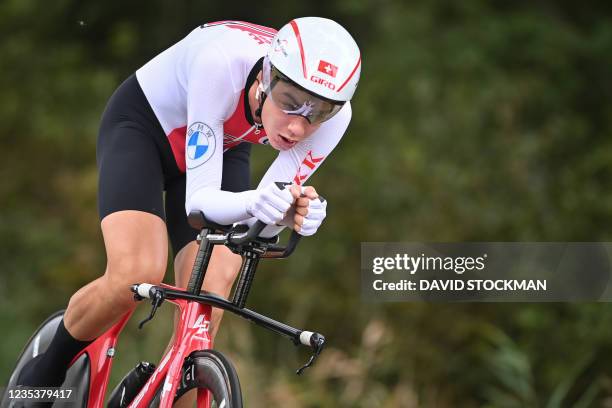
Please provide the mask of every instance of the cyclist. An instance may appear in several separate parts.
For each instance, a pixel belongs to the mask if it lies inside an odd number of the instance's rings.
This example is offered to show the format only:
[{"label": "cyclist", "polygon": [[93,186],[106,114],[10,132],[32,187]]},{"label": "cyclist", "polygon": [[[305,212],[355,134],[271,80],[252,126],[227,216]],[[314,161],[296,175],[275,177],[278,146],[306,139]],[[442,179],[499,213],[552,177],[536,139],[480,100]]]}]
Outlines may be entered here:
[{"label": "cyclist", "polygon": [[[211,220],[220,224],[261,221],[270,224],[261,235],[274,236],[286,225],[305,235],[315,234],[326,215],[326,202],[319,200],[315,189],[303,185],[339,142],[351,119],[350,100],[358,84],[361,62],[359,49],[348,32],[332,20],[309,17],[294,19],[278,31],[246,22],[224,21],[202,25],[139,69],[122,84],[111,97],[102,117],[97,146],[99,177],[98,206],[108,263],[104,275],[80,289],[71,297],[63,319],[47,350],[29,362],[20,373],[18,384],[28,386],[61,386],[70,362],[79,352],[119,320],[122,315],[136,306],[130,287],[135,282],[160,283],[166,273],[168,237],[173,249],[176,286],[186,287],[197,250],[196,233],[188,224],[186,214],[193,210],[201,210]],[[204,284],[206,290],[227,297],[240,266],[241,258],[221,246],[215,248]],[[250,147],[253,143],[270,145],[280,152],[255,190],[250,189],[249,165]],[[211,324],[213,337],[221,320],[221,310],[214,310]],[[291,188],[281,189],[277,181],[294,183]]]}]

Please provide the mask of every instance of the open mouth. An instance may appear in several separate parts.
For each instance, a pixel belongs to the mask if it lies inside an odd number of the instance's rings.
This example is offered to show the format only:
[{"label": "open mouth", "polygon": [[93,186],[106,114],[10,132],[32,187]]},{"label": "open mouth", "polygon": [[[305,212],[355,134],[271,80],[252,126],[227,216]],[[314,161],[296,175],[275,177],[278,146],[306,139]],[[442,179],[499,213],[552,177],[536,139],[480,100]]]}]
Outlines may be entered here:
[{"label": "open mouth", "polygon": [[279,136],[281,139],[281,140],[290,145],[292,145],[296,143],[296,142],[289,139],[279,134]]}]

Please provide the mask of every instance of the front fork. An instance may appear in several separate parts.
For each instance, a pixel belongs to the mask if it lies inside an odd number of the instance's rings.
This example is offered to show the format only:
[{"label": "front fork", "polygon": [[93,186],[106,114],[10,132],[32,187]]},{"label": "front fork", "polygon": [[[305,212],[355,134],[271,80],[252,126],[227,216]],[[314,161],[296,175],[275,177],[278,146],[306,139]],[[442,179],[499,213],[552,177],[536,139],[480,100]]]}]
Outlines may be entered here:
[{"label": "front fork", "polygon": [[[161,384],[162,389],[159,408],[169,408],[173,405],[175,395],[182,378],[182,368],[186,357],[193,351],[210,349],[214,346],[209,331],[212,306],[182,299],[166,299],[161,288],[176,290],[180,289],[164,284],[157,286],[146,284],[140,284],[132,287],[136,299],[141,300],[145,298],[150,298],[152,302],[151,314],[139,324],[140,329],[154,317],[155,313],[163,301],[167,300],[177,306],[180,312],[180,319],[175,334],[174,343],[168,353],[162,361],[147,383],[153,380],[157,376],[166,375]],[[148,406],[143,401],[150,401],[154,396],[155,390],[159,387],[153,387],[152,391],[145,385],[130,407],[131,408]],[[208,391],[198,392],[198,407],[209,407],[209,400]],[[169,368],[164,367],[169,362]]]}]

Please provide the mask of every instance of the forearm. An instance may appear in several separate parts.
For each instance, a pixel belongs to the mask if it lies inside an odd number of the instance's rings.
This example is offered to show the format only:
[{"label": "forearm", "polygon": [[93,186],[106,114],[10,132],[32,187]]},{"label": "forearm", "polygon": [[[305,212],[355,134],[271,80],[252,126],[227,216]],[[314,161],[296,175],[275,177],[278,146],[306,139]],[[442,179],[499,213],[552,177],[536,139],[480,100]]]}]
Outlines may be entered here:
[{"label": "forearm", "polygon": [[222,225],[229,225],[252,217],[247,213],[247,205],[249,197],[254,193],[254,189],[236,193],[224,191],[213,188],[201,188],[196,191],[186,199],[186,210],[188,215],[192,211],[203,211],[207,219]]},{"label": "forearm", "polygon": [[[187,213],[194,211],[202,211],[209,220],[222,225],[229,225],[234,223],[243,221],[250,226],[258,220],[250,215],[248,211],[248,202],[256,192],[255,190],[249,190],[242,192],[234,193],[212,188],[201,188],[186,199],[186,209]],[[260,235],[266,237],[271,237],[277,235],[285,228],[284,226],[268,225]]]}]

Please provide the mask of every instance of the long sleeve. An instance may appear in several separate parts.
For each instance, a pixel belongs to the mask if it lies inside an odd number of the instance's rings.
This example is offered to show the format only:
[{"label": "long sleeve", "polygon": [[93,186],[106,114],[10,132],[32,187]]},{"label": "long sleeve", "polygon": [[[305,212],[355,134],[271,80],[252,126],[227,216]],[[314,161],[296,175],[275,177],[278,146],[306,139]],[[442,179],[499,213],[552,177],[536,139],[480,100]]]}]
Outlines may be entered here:
[{"label": "long sleeve", "polygon": [[194,210],[203,211],[210,220],[222,224],[230,224],[248,217],[246,206],[247,197],[253,191],[235,192],[221,191],[221,185],[223,166],[223,123],[228,114],[236,105],[240,90],[233,81],[227,58],[223,51],[211,45],[194,51],[186,65],[188,68],[186,76],[188,123],[185,148],[187,181],[185,206],[187,213]]}]

